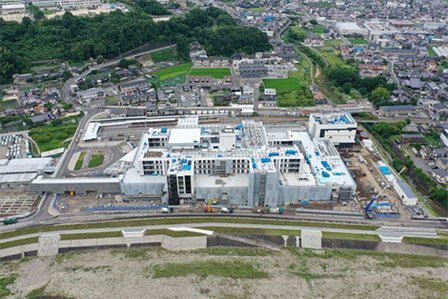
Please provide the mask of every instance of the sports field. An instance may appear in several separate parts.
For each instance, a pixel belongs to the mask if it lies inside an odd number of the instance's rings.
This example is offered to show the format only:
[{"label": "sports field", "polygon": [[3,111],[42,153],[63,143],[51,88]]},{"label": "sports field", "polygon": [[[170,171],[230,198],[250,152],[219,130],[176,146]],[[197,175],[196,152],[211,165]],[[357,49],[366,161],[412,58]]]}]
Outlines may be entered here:
[{"label": "sports field", "polygon": [[164,80],[187,74],[190,70],[192,66],[192,63],[185,63],[158,71],[153,74],[160,78],[160,80]]},{"label": "sports field", "polygon": [[216,79],[221,79],[225,77],[226,76],[230,76],[231,74],[230,69],[228,68],[194,68],[192,69],[191,70],[190,75],[195,76],[210,76]]}]

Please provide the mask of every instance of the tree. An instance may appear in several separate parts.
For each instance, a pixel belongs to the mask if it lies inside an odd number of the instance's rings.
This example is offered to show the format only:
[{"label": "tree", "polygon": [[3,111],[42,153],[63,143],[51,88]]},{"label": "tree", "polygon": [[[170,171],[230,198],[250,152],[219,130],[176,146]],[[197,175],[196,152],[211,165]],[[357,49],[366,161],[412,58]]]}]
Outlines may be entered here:
[{"label": "tree", "polygon": [[142,9],[142,11],[151,15],[169,15],[170,13],[166,8],[157,1],[155,0],[136,0],[135,3],[138,7]]},{"label": "tree", "polygon": [[0,84],[5,84],[10,82],[13,75],[20,73],[27,68],[27,59],[18,56],[10,51],[6,50],[2,51],[0,47]]},{"label": "tree", "polygon": [[72,76],[71,72],[67,71],[64,71],[63,76],[63,81],[65,82],[71,78],[72,78]]},{"label": "tree", "polygon": [[382,104],[387,103],[390,98],[390,94],[389,90],[384,87],[380,86],[379,86],[372,91],[370,96],[369,99],[374,105],[379,106],[384,105]]},{"label": "tree", "polygon": [[96,59],[97,64],[102,64],[105,60],[103,56],[104,55],[98,55]]},{"label": "tree", "polygon": [[302,42],[305,40],[306,35],[304,31],[300,28],[296,26],[292,27],[289,27],[286,33],[285,39],[289,42],[293,43]]},{"label": "tree", "polygon": [[39,21],[43,20],[45,17],[44,13],[36,6],[34,5],[29,5],[29,11],[32,13],[34,20]]},{"label": "tree", "polygon": [[447,189],[435,187],[430,192],[431,198],[436,201],[443,205],[445,209],[448,209],[448,191]]},{"label": "tree", "polygon": [[359,71],[357,68],[347,65],[333,65],[327,70],[326,75],[327,79],[332,82],[335,86],[340,87],[347,83],[354,84],[356,84],[359,79]]},{"label": "tree", "polygon": [[51,125],[54,126],[58,126],[62,124],[63,123],[61,119],[54,119],[53,121],[52,119]]},{"label": "tree", "polygon": [[[30,60],[36,60],[61,59],[82,62],[100,56],[107,60],[129,51],[145,44],[170,43],[177,43],[177,49],[180,56],[183,60],[189,61],[189,45],[195,41],[201,43],[211,55],[217,55],[230,56],[236,53],[245,53],[250,54],[271,49],[267,35],[258,29],[251,27],[240,26],[225,12],[216,8],[208,8],[207,10],[193,9],[183,17],[174,17],[165,22],[155,23],[149,15],[141,9],[127,13],[117,11],[88,18],[78,17],[67,11],[62,17],[37,22],[25,19],[21,24],[14,22],[6,22],[0,19],[0,40],[1,48],[12,54],[5,57],[0,52],[0,72],[2,84],[11,81],[13,74],[26,71]],[[156,1],[136,0],[145,2],[144,6]]]}]

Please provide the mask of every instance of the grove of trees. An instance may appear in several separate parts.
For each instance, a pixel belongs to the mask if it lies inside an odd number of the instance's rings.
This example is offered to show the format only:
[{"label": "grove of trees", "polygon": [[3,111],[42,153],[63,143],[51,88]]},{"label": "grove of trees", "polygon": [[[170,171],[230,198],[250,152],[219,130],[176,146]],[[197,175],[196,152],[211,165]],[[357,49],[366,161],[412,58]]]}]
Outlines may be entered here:
[{"label": "grove of trees", "polygon": [[386,77],[381,76],[362,78],[360,77],[358,68],[351,65],[340,65],[336,64],[327,69],[325,75],[329,82],[335,86],[341,88],[344,92],[349,93],[352,88],[357,89],[362,95],[366,97],[376,106],[390,105],[390,92],[396,88],[395,84],[389,83]]},{"label": "grove of trees", "polygon": [[177,51],[181,59],[189,60],[189,44],[194,41],[201,43],[211,55],[230,55],[241,52],[252,53],[271,49],[267,35],[256,28],[239,26],[228,13],[213,7],[204,10],[194,9],[182,17],[173,17],[168,21],[155,23],[147,13],[139,11],[124,13],[117,11],[106,14],[101,14],[91,18],[77,17],[67,11],[62,17],[48,20],[35,21],[25,18],[22,23],[8,22],[0,19],[0,83],[5,83],[11,80],[12,74],[26,71],[30,61],[53,59],[57,58],[80,62],[101,56],[105,59],[112,58],[147,43],[171,42],[177,44]]}]

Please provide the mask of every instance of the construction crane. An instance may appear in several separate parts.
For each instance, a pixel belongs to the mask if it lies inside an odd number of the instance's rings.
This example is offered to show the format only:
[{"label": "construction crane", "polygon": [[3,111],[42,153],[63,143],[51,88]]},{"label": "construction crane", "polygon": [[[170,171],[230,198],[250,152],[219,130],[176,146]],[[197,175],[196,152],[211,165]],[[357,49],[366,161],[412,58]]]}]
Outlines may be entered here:
[{"label": "construction crane", "polygon": [[[364,208],[364,212],[368,219],[369,218],[373,218],[370,213],[370,209],[371,205],[375,202],[384,191],[390,187],[390,184],[388,184],[375,196],[374,196]],[[398,176],[395,176],[391,183],[393,183],[400,175],[406,168],[407,167],[403,167],[397,175]]]}]

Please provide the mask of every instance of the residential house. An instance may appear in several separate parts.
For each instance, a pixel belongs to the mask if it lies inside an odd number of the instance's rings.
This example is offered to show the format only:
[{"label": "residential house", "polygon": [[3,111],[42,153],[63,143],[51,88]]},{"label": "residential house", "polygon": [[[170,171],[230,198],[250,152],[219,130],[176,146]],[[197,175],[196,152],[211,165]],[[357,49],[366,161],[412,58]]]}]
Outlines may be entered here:
[{"label": "residential house", "polygon": [[82,103],[84,102],[88,102],[94,100],[102,98],[105,96],[105,93],[103,89],[102,88],[98,88],[94,87],[96,88],[91,88],[83,91],[79,91],[77,95],[78,96],[78,100]]},{"label": "residential house", "polygon": [[434,169],[430,171],[432,175],[439,183],[444,184],[448,184],[448,171],[443,169]]},{"label": "residential house", "polygon": [[448,158],[439,158],[441,159],[437,159],[436,164],[436,165],[439,169],[448,170]]},{"label": "residential house", "polygon": [[268,107],[277,106],[277,94],[276,89],[272,88],[265,88],[261,102],[264,106],[270,106]]},{"label": "residential house", "polygon": [[118,86],[118,88],[121,94],[126,94],[141,93],[149,90],[151,87],[150,83],[145,79],[139,79],[141,80],[137,80],[120,83]]},{"label": "residential house", "polygon": [[448,156],[448,148],[444,147],[439,147],[441,148],[437,148],[433,149],[432,156],[433,159],[435,160],[446,157]]},{"label": "residential house", "polygon": [[396,106],[382,106],[380,107],[378,112],[380,116],[384,116],[388,117],[395,116],[403,116],[401,117],[409,116],[413,115],[416,111],[416,106],[408,105],[398,105]]},{"label": "residential house", "polygon": [[431,147],[427,146],[423,146],[420,150],[420,153],[421,157],[425,160],[430,160],[432,157],[432,153],[433,151]]},{"label": "residential house", "polygon": [[407,134],[402,134],[400,137],[401,142],[404,143],[410,144],[411,143],[420,143],[424,141],[424,137],[422,134],[416,133],[411,133]]},{"label": "residential house", "polygon": [[34,123],[40,123],[49,121],[53,119],[54,119],[54,117],[51,112],[46,112],[48,113],[45,113],[34,115],[31,117],[31,121]]},{"label": "residential house", "polygon": [[238,66],[238,70],[241,78],[245,79],[260,78],[266,77],[268,74],[268,69],[264,63],[258,63],[241,62]]}]

